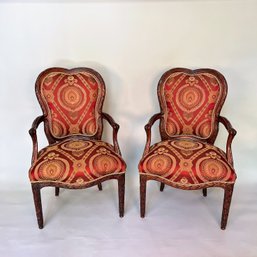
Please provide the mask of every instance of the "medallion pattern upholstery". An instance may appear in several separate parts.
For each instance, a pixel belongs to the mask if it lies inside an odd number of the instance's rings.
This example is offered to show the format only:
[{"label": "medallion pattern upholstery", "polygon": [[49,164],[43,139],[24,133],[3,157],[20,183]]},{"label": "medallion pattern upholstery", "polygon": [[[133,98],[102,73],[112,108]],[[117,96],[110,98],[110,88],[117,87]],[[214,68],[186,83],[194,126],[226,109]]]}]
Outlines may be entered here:
[{"label": "medallion pattern upholstery", "polygon": [[98,114],[96,110],[97,104],[99,104],[99,98],[102,97],[104,88],[101,86],[102,82],[93,74],[88,72],[82,71],[72,74],[68,74],[64,72],[58,72],[52,71],[41,78],[39,95],[42,100],[43,105],[48,114],[47,120],[48,119],[52,135],[59,138],[72,134],[82,134],[91,136],[95,134],[97,130],[97,124]]},{"label": "medallion pattern upholstery", "polygon": [[234,183],[236,178],[235,172],[232,166],[227,162],[225,153],[220,149],[212,145],[188,139],[175,139],[173,140],[168,140],[160,142],[152,146],[149,152],[144,156],[139,165],[139,171],[143,173],[148,173],[166,180],[177,187],[183,186],[184,187],[190,187],[202,185],[203,186],[213,182]]},{"label": "medallion pattern upholstery", "polygon": [[118,154],[114,150],[113,146],[103,141],[85,140],[65,140],[42,149],[39,154],[38,159],[31,168],[29,174],[30,180],[32,183],[45,182],[59,182],[63,184],[71,185],[72,184],[85,185],[89,182],[91,182],[110,174],[123,173],[125,172],[126,164]]},{"label": "medallion pattern upholstery", "polygon": [[[126,165],[124,160],[122,159],[117,137],[119,126],[109,114],[102,112],[102,108],[105,95],[105,84],[100,74],[94,70],[89,68],[81,68],[67,69],[55,67],[41,72],[36,81],[36,94],[43,112],[43,114],[35,119],[29,132],[31,136],[33,144],[32,162],[29,171],[29,178],[31,183],[35,206],[38,223],[39,228],[43,228],[43,216],[41,200],[41,188],[51,186],[55,188],[55,195],[59,196],[59,188],[74,189],[81,189],[97,185],[100,191],[102,188],[102,182],[112,179],[118,180],[119,210],[120,217],[123,217],[124,213],[125,173]],[[49,145],[38,151],[37,129],[40,123],[44,123],[44,129]],[[106,142],[102,141],[103,123],[104,119],[113,127],[113,145]]]},{"label": "medallion pattern upholstery", "polygon": [[[203,189],[203,196],[207,196],[207,187],[220,187],[224,189],[224,199],[221,226],[222,230],[226,228],[227,221],[233,190],[234,184],[236,180],[236,173],[233,164],[231,145],[236,132],[228,120],[220,115],[221,109],[227,94],[227,83],[223,75],[217,71],[212,69],[203,69],[193,70],[182,68],[176,68],[167,71],[162,76],[159,81],[157,90],[160,107],[160,113],[154,114],[145,127],[147,139],[143,155],[139,163],[140,185],[140,199],[141,217],[145,217],[145,212],[146,184],[148,180],[156,180],[161,182],[160,190],[163,191],[165,184],[181,189],[188,190]],[[228,135],[225,152],[214,145],[218,132],[220,123],[224,125],[228,132]],[[151,126],[158,120],[160,120],[159,126],[161,142],[151,145]]]},{"label": "medallion pattern upholstery", "polygon": [[166,77],[164,82],[160,86],[160,95],[163,99],[165,116],[165,130],[169,136],[178,135],[193,135],[202,138],[208,138],[213,132],[215,124],[216,125],[215,121],[220,101],[224,101],[225,92],[226,88],[218,78],[213,74],[205,72],[197,74],[191,74],[182,71],[173,73]]}]

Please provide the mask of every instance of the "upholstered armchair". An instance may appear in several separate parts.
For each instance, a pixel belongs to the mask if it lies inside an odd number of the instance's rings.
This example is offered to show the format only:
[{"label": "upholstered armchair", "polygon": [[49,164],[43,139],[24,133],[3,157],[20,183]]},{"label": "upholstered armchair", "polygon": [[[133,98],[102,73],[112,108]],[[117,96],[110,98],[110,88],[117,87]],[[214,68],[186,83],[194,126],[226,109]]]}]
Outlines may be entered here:
[{"label": "upholstered armchair", "polygon": [[[29,132],[32,138],[33,144],[32,164],[29,173],[29,178],[31,183],[39,229],[43,227],[43,219],[40,189],[44,187],[55,187],[55,196],[59,196],[59,188],[76,189],[81,189],[91,187],[97,185],[100,191],[102,188],[102,182],[115,178],[118,182],[119,206],[119,214],[121,218],[124,214],[124,199],[125,171],[126,165],[121,155],[117,139],[119,125],[115,123],[112,117],[102,111],[102,107],[105,95],[105,84],[100,74],[92,69],[86,68],[77,68],[69,70],[62,68],[51,68],[44,71],[38,76],[35,87],[37,97],[44,114],[35,119]],[[49,145],[38,151],[37,128],[42,121]],[[105,120],[113,127],[113,145],[101,140],[103,129],[103,120]]]},{"label": "upholstered armchair", "polygon": [[[162,192],[165,184],[177,188],[185,190],[190,190],[203,189],[203,196],[207,196],[207,188],[212,187],[220,187],[224,189],[224,199],[221,223],[221,229],[225,229],[227,222],[234,184],[236,180],[236,174],[233,165],[233,160],[231,148],[231,144],[236,132],[228,120],[220,115],[221,109],[227,94],[227,84],[225,78],[217,71],[210,69],[204,69],[192,70],[181,68],[176,68],[170,70],[163,74],[158,84],[158,97],[160,105],[160,113],[154,115],[145,127],[147,139],[142,159],[139,164],[140,182],[140,199],[141,217],[145,217],[146,185],[148,180],[155,180],[161,182],[160,189]],[[228,132],[228,136],[226,144],[226,152],[215,146],[214,143],[218,133],[219,127],[219,123],[223,124]],[[151,126],[159,119],[159,126],[161,142],[151,145]]]}]

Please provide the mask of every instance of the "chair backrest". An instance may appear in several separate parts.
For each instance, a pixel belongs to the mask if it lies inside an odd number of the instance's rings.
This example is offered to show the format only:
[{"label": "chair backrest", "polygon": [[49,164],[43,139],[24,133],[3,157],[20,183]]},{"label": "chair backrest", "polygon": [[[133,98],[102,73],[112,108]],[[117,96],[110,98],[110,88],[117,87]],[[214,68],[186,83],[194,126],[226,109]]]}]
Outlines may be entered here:
[{"label": "chair backrest", "polygon": [[170,70],[163,74],[158,85],[158,96],[161,110],[164,115],[160,123],[160,131],[163,140],[176,136],[191,136],[210,143],[214,143],[218,132],[218,117],[227,94],[227,84],[225,79],[222,74],[215,70],[211,69],[202,69],[192,70],[181,68],[176,68]]},{"label": "chair backrest", "polygon": [[103,102],[105,95],[105,85],[103,80],[99,73],[89,68],[77,68],[69,70],[62,68],[51,68],[42,72],[38,77],[36,83],[36,94],[42,109],[45,116],[45,129],[48,140],[52,142],[60,140],[72,135],[85,136],[91,138],[100,139],[102,134],[102,121],[101,114]]}]

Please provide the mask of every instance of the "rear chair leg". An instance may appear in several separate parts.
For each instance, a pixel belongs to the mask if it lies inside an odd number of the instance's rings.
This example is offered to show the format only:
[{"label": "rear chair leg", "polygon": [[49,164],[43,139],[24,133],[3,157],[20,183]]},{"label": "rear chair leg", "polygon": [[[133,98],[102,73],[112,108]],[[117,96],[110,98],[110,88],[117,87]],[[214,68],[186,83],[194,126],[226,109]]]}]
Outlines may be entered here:
[{"label": "rear chair leg", "polygon": [[55,187],[55,196],[59,196],[59,187]]},{"label": "rear chair leg", "polygon": [[99,182],[98,187],[99,191],[102,191],[102,184],[100,183]]},{"label": "rear chair leg", "polygon": [[146,203],[145,205],[146,199],[146,186],[147,178],[144,176],[140,175],[140,206],[141,218],[144,218],[145,216],[145,207]]},{"label": "rear chair leg", "polygon": [[221,223],[221,229],[224,230],[225,230],[227,223],[229,212],[232,196],[233,192],[234,184],[228,184],[224,189],[224,198],[223,207]]},{"label": "rear chair leg", "polygon": [[35,207],[38,224],[38,226],[41,230],[43,227],[43,220],[42,205],[41,201],[40,186],[36,184],[32,184],[32,189],[34,200]]},{"label": "rear chair leg", "polygon": [[124,216],[124,206],[125,190],[125,174],[121,175],[118,179],[118,186],[119,202],[119,216],[122,217]]},{"label": "rear chair leg", "polygon": [[161,182],[160,189],[160,191],[163,191],[165,186],[165,184]]},{"label": "rear chair leg", "polygon": [[205,189],[202,189],[203,196],[206,197],[207,195],[207,188],[203,188]]}]

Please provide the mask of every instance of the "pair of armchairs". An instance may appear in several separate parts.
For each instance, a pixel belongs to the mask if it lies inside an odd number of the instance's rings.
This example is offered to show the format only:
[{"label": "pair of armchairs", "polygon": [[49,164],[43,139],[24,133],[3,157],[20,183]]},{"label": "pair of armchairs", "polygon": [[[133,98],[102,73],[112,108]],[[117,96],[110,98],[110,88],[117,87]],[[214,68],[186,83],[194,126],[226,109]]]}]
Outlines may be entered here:
[{"label": "pair of armchairs", "polygon": [[[207,187],[220,187],[224,189],[224,199],[221,223],[221,228],[225,230],[236,176],[233,163],[231,144],[236,132],[226,118],[219,115],[227,93],[227,84],[225,78],[217,71],[210,69],[191,70],[182,68],[175,68],[164,73],[159,82],[157,91],[160,105],[160,113],[154,115],[145,127],[147,139],[142,159],[139,164],[140,184],[140,199],[141,217],[145,216],[146,185],[148,180],[155,180],[160,182],[160,190],[163,191],[165,184],[185,190],[203,189],[203,195],[207,197]],[[102,112],[102,107],[105,95],[105,84],[99,73],[92,69],[86,68],[65,69],[61,68],[51,68],[44,71],[38,76],[35,89],[43,114],[35,119],[29,132],[32,138],[33,144],[32,164],[29,172],[39,229],[43,227],[43,218],[40,189],[44,187],[50,186],[55,188],[55,195],[59,196],[59,188],[81,189],[97,185],[102,191],[102,182],[112,179],[118,180],[119,214],[123,218],[124,212],[125,174],[126,164],[122,158],[117,139],[119,126],[109,114]],[[229,135],[227,140],[226,153],[213,145],[218,133],[219,123],[223,124],[227,130]],[[103,129],[103,120],[107,120],[113,129],[113,145],[101,140]],[[38,151],[37,128],[42,121],[49,145]],[[160,120],[159,126],[161,138],[159,143],[151,145],[151,127],[156,120]]]}]

